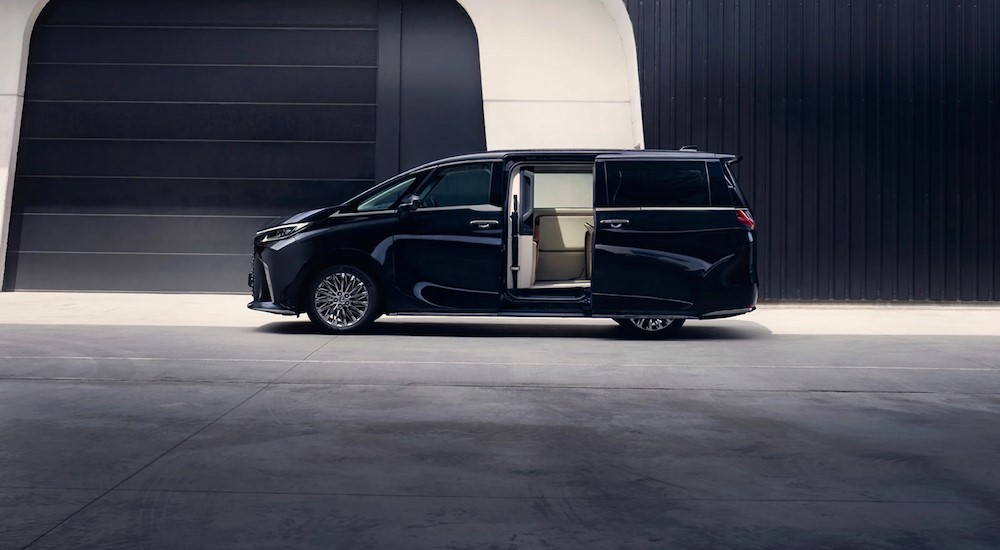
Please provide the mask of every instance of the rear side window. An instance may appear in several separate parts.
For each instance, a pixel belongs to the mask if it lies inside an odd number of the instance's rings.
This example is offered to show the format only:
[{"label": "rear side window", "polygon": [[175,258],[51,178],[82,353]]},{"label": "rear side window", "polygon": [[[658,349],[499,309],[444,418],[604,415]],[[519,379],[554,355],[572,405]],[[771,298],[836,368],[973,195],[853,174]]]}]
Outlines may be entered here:
[{"label": "rear side window", "polygon": [[728,181],[735,205],[740,208],[749,208],[749,204],[745,196],[742,192],[733,174],[728,165],[724,166],[724,172]]},{"label": "rear side window", "polygon": [[726,176],[721,162],[709,162],[707,164],[709,173],[711,201],[712,206],[729,207],[734,206],[734,194],[732,190],[732,186]]},{"label": "rear side window", "polygon": [[606,166],[606,205],[616,207],[666,207],[689,206],[711,206],[708,175],[705,162],[689,161],[630,161],[628,162],[608,162]]},{"label": "rear side window", "polygon": [[622,207],[732,207],[739,201],[739,196],[720,161],[637,161],[617,162],[611,161],[606,163],[606,174],[598,174],[597,183],[598,194],[603,206]]}]

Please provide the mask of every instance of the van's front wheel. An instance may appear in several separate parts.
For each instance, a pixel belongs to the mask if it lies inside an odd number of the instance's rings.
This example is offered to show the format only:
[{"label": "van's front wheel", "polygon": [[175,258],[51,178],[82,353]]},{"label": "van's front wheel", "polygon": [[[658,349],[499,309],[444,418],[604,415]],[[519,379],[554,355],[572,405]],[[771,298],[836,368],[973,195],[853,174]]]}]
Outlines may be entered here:
[{"label": "van's front wheel", "polygon": [[308,303],[307,312],[311,321],[326,332],[337,334],[361,332],[369,327],[381,315],[379,289],[371,277],[363,271],[352,266],[340,265],[323,270],[312,279],[307,290]]},{"label": "van's front wheel", "polygon": [[677,334],[685,322],[685,319],[675,319],[650,317],[652,318],[616,318],[614,319],[621,327],[626,334],[633,337],[654,339],[655,338],[668,338]]}]

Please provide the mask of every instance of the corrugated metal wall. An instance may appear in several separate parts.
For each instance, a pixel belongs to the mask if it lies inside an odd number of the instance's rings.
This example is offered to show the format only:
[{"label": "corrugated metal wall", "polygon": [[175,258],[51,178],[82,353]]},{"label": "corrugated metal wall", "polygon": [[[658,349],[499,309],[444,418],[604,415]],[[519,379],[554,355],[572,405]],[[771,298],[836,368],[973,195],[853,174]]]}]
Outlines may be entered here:
[{"label": "corrugated metal wall", "polygon": [[1000,139],[1000,66],[1000,11],[995,0],[810,0],[792,1],[766,0],[626,0],[637,35],[647,148],[674,148],[691,143],[707,150],[739,153],[746,157],[736,174],[752,199],[761,234],[760,269],[764,299],[937,300],[1000,300],[1000,178],[997,174]]}]

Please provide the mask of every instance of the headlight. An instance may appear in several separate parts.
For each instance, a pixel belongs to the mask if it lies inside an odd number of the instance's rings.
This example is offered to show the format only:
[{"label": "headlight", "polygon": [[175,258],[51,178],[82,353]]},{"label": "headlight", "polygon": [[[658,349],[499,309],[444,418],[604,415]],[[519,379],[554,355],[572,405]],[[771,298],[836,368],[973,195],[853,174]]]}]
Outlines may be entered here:
[{"label": "headlight", "polygon": [[264,243],[276,241],[292,236],[304,230],[310,224],[306,223],[294,223],[267,228],[256,233],[256,238],[259,242]]}]

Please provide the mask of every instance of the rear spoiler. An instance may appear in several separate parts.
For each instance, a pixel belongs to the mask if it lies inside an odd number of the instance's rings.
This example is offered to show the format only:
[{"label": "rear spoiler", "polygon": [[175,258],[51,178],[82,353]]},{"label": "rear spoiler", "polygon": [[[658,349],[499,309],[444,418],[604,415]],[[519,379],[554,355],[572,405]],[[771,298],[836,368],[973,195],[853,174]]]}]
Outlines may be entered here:
[{"label": "rear spoiler", "polygon": [[725,162],[726,165],[729,166],[736,164],[742,161],[745,158],[741,155],[738,155],[726,161]]}]

